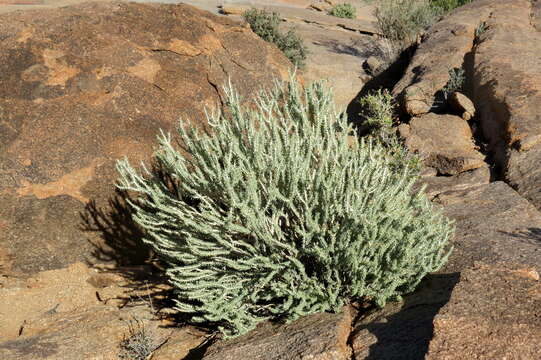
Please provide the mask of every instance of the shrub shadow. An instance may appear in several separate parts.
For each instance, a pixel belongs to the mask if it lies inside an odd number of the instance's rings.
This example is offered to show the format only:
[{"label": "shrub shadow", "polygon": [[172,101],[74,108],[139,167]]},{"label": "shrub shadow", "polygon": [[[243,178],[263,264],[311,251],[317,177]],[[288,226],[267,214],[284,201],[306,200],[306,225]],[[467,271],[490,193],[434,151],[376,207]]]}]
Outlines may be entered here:
[{"label": "shrub shadow", "polygon": [[541,245],[541,228],[533,227],[517,232],[512,232],[498,231],[508,236],[520,239],[526,241],[524,242],[532,243],[536,245]]},{"label": "shrub shadow", "polygon": [[92,254],[95,259],[106,262],[113,262],[118,266],[141,265],[146,263],[152,258],[152,250],[142,241],[144,234],[143,230],[136,224],[132,217],[128,202],[130,199],[126,192],[117,189],[114,196],[108,201],[108,206],[103,208],[99,208],[94,200],[89,201],[81,214],[81,230],[85,232],[97,233],[103,241],[102,243],[89,240],[95,248]]},{"label": "shrub shadow", "polygon": [[336,40],[322,40],[313,42],[314,45],[324,47],[328,50],[337,54],[344,54],[362,58],[377,54],[377,49],[372,45],[373,41],[371,40],[363,41],[360,39],[356,40],[352,40],[348,45]]},{"label": "shrub shadow", "polygon": [[[368,360],[395,359],[401,359],[419,360],[424,359],[428,351],[430,341],[433,337],[433,321],[440,308],[448,302],[454,287],[459,279],[460,273],[449,273],[445,274],[430,274],[421,283],[415,292],[405,297],[402,306],[392,306],[392,304],[360,321],[353,331],[351,339],[366,338],[370,345],[364,358]],[[374,336],[378,341],[373,341]]]}]

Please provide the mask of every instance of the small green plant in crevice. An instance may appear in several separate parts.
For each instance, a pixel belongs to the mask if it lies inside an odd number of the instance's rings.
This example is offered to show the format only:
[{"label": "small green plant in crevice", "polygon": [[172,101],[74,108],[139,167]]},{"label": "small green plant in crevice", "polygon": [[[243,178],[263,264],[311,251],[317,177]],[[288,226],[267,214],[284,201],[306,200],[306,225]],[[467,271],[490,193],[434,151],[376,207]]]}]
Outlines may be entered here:
[{"label": "small green plant in crevice", "polygon": [[393,97],[388,91],[380,89],[363,97],[359,100],[362,110],[361,114],[362,120],[362,124],[368,136],[385,147],[393,159],[391,163],[394,168],[410,167],[416,171],[420,170],[420,160],[403,146],[396,133],[395,122],[395,106]]},{"label": "small green plant in crevice", "polygon": [[463,92],[465,81],[465,73],[464,69],[460,68],[454,68],[449,70],[449,80],[443,89],[443,92],[446,99],[449,95],[454,92]]},{"label": "small green plant in crevice", "polygon": [[256,100],[257,108],[241,106],[238,93],[229,86],[225,88],[227,112],[208,114],[209,131],[203,131],[185,120],[179,125],[176,140],[162,132],[154,159],[157,166],[167,172],[167,178],[144,167],[140,170],[133,168],[126,159],[116,163],[120,176],[118,188],[139,194],[138,202],[130,202],[135,220],[145,231],[144,241],[150,245],[163,262],[170,283],[174,289],[175,309],[191,318],[191,323],[216,325],[227,336],[237,336],[254,328],[259,322],[270,319],[292,321],[304,315],[327,311],[336,312],[351,301],[367,301],[380,306],[414,290],[425,275],[440,268],[449,256],[448,241],[453,231],[450,221],[434,209],[424,194],[412,190],[418,176],[410,166],[394,166],[396,160],[386,148],[375,141],[353,138],[353,144],[349,141],[353,126],[336,111],[332,94],[321,82],[301,87],[292,76],[289,82],[260,93]]},{"label": "small green plant in crevice", "polygon": [[477,28],[476,28],[475,32],[475,36],[476,40],[487,30],[487,26],[486,22],[481,22]]},{"label": "small green plant in crevice", "polygon": [[341,3],[343,4],[338,4],[333,7],[329,12],[330,15],[341,18],[347,18],[352,19],[356,18],[356,10],[354,6],[352,4],[348,3]]},{"label": "small green plant in crevice", "polygon": [[129,331],[122,341],[120,345],[119,359],[126,360],[147,360],[156,349],[162,344],[158,342],[154,333],[146,329],[142,321],[136,318],[134,318],[128,322],[128,327]]},{"label": "small green plant in crevice", "polygon": [[302,39],[293,28],[284,33],[279,30],[279,25],[281,21],[278,13],[274,12],[270,12],[253,8],[244,12],[243,17],[246,22],[250,24],[251,30],[264,40],[271,43],[275,44],[296,67],[303,67],[307,56],[307,49]]}]

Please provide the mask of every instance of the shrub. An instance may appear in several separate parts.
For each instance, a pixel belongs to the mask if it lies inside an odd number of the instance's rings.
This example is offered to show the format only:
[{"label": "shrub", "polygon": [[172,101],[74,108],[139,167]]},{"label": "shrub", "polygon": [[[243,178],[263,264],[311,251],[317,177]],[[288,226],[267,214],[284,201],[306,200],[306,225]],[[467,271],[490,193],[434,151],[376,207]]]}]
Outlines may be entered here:
[{"label": "shrub", "polygon": [[356,10],[351,4],[347,3],[342,3],[344,4],[339,4],[335,6],[330,10],[329,14],[336,17],[353,19],[356,18]]},{"label": "shrub", "polygon": [[442,14],[446,13],[456,8],[464,5],[468,3],[472,2],[472,0],[431,0],[430,5],[434,8],[437,13]]},{"label": "shrub", "polygon": [[160,345],[156,340],[155,335],[147,330],[142,322],[142,321],[135,319],[129,321],[129,335],[124,337],[120,345],[119,359],[126,360],[147,360],[149,357]]},{"label": "shrub", "polygon": [[280,19],[279,14],[272,12],[272,13],[264,10],[250,9],[243,14],[243,18],[249,23],[252,30],[255,33],[265,41],[275,44],[296,67],[303,67],[307,54],[307,50],[302,40],[295,30],[291,29],[285,34],[279,30]]},{"label": "shrub", "polygon": [[376,16],[379,29],[385,37],[394,43],[400,48],[407,48],[416,41],[420,32],[432,24],[435,18],[435,10],[430,5],[429,0],[381,0],[376,7]]},{"label": "shrub", "polygon": [[146,240],[166,264],[166,273],[175,290],[177,310],[190,315],[194,323],[214,323],[228,336],[243,334],[264,319],[293,320],[303,315],[324,311],[338,311],[344,303],[354,300],[371,301],[380,306],[413,290],[425,275],[440,268],[449,254],[446,244],[452,232],[450,222],[433,209],[423,193],[411,190],[417,175],[407,165],[395,171],[391,165],[393,160],[382,146],[354,138],[354,143],[347,143],[352,127],[335,110],[331,93],[319,82],[300,90],[295,80],[258,95],[256,109],[240,107],[238,94],[227,86],[227,111],[206,116],[211,128],[203,131],[183,121],[178,128],[179,144],[185,155],[174,147],[171,136],[161,133],[154,167],[162,170],[152,171],[143,166],[141,174],[125,159],[117,163],[120,174],[119,188],[140,194],[139,200],[130,202],[134,218],[146,231]]}]

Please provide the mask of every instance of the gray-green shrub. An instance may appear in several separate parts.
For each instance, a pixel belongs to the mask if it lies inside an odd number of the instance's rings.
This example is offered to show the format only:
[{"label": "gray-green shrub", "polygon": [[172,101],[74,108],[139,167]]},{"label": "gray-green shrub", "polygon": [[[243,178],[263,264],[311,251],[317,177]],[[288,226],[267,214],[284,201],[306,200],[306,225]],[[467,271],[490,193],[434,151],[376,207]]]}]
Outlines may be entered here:
[{"label": "gray-green shrub", "polygon": [[376,7],[376,13],[377,23],[380,30],[385,37],[394,43],[396,47],[405,48],[416,42],[418,36],[421,31],[428,27],[434,22],[436,13],[434,8],[430,4],[429,0],[381,0]]},{"label": "gray-green shrub", "polygon": [[303,67],[307,56],[307,50],[302,39],[293,28],[284,33],[279,30],[280,18],[278,13],[253,8],[244,12],[243,17],[247,23],[249,23],[252,30],[255,33],[265,41],[275,44],[296,67]]},{"label": "gray-green shrub", "polygon": [[442,14],[446,13],[456,8],[464,5],[473,1],[474,0],[430,0],[430,5],[434,8],[437,13]]},{"label": "gray-green shrub", "polygon": [[132,167],[127,160],[118,161],[117,167],[120,173],[119,188],[140,194],[139,200],[130,202],[134,218],[146,231],[146,241],[166,265],[166,273],[175,290],[175,300],[178,311],[191,315],[194,323],[215,323],[228,337],[241,334],[254,328],[257,323],[266,319],[292,320],[304,315],[322,311],[339,311],[342,305],[354,300],[371,301],[380,306],[413,290],[425,275],[440,268],[449,254],[447,243],[453,231],[449,221],[433,209],[423,193],[411,190],[417,175],[409,166],[392,167],[393,157],[381,145],[354,139],[353,144],[347,141],[352,128],[335,110],[332,95],[320,82],[302,89],[293,79],[286,86],[280,85],[258,96],[256,109],[241,107],[238,93],[227,86],[227,112],[208,115],[209,130],[199,130],[183,121],[178,128],[179,145],[184,155],[173,144],[172,136],[162,133],[159,137],[159,148],[155,154],[156,172],[143,167],[141,172]]},{"label": "gray-green shrub", "polygon": [[417,39],[420,33],[434,22],[438,16],[443,15],[452,10],[473,1],[474,0],[380,0],[376,7],[376,15],[378,26],[383,35],[397,46],[403,49],[414,43]]},{"label": "gray-green shrub", "polygon": [[356,10],[354,6],[353,8],[353,5],[349,3],[341,3],[343,4],[338,4],[333,7],[329,12],[329,14],[336,17],[353,19],[356,18]]}]

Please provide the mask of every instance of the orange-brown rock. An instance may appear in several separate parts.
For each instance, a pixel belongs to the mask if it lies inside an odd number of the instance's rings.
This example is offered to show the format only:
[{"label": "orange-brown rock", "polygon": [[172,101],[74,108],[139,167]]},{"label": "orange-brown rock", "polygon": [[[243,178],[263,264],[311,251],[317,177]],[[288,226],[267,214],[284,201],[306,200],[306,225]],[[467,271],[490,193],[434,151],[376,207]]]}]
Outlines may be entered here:
[{"label": "orange-brown rock", "polygon": [[476,169],[464,172],[454,176],[425,176],[420,179],[419,184],[421,185],[425,185],[425,193],[429,199],[439,198],[437,196],[445,196],[445,194],[477,187],[488,184],[490,181],[491,175],[489,167],[486,165]]},{"label": "orange-brown rock", "polygon": [[147,339],[155,345],[161,345],[158,359],[168,360],[182,358],[193,348],[197,347],[205,338],[206,334],[191,327],[173,328],[166,320],[158,321],[153,303],[159,303],[159,292],[169,288],[165,285],[155,284],[144,286],[142,281],[135,281],[133,275],[149,277],[149,269],[142,267],[107,269],[112,266],[104,266],[99,270],[80,263],[75,263],[66,268],[44,271],[25,279],[8,277],[0,281],[0,358],[5,360],[32,359],[118,359],[124,340],[144,329]]},{"label": "orange-brown rock", "polygon": [[[25,325],[22,335],[12,340],[0,342],[0,357],[4,360],[24,360],[47,359],[69,360],[76,359],[92,359],[115,360],[120,358],[120,354],[126,351],[122,342],[132,338],[131,341],[148,342],[150,349],[167,343],[176,331],[184,335],[184,346],[197,347],[204,339],[203,333],[191,328],[186,328],[179,330],[165,326],[162,322],[152,319],[150,309],[145,306],[127,307],[120,309],[114,306],[106,305],[98,305],[67,312],[57,313],[52,312],[43,314],[39,319]],[[136,355],[127,351],[125,359],[134,359]],[[180,359],[175,357],[160,357],[165,360]]]},{"label": "orange-brown rock", "polygon": [[541,283],[537,280],[520,275],[531,270],[517,265],[503,264],[488,265],[479,263],[473,267],[462,272],[458,283],[453,290],[450,300],[439,312],[434,319],[434,337],[431,341],[426,359],[430,360],[486,359],[541,359],[541,344],[537,339],[541,338]]},{"label": "orange-brown rock", "polygon": [[402,79],[397,83],[393,90],[393,94],[401,99],[405,111],[410,115],[415,116],[427,113],[435,106],[436,94],[443,89],[450,79],[449,70],[455,68],[462,68],[466,54],[471,52],[475,38],[475,32],[478,27],[494,10],[495,2],[491,0],[480,0],[472,4],[464,6],[430,28],[416,52]]},{"label": "orange-brown rock", "polygon": [[[445,339],[452,341],[454,353],[445,351],[432,353],[432,359],[501,359],[505,356],[482,357],[478,355],[485,351],[489,354],[493,346],[483,338],[474,333],[477,318],[473,318],[477,302],[488,316],[492,312],[494,322],[498,321],[495,316],[500,309],[506,309],[492,302],[502,299],[504,304],[511,304],[510,317],[497,326],[498,336],[504,336],[506,327],[513,323],[520,324],[525,314],[532,317],[539,316],[540,303],[531,302],[537,294],[525,298],[526,306],[523,315],[519,311],[526,287],[521,287],[526,281],[534,285],[541,267],[541,213],[531,204],[503,182],[494,182],[489,184],[475,186],[467,189],[444,192],[437,195],[437,200],[443,207],[444,214],[455,220],[456,234],[450,242],[454,249],[447,264],[437,274],[431,274],[424,279],[416,291],[408,295],[399,303],[389,303],[386,307],[360,319],[354,327],[350,340],[356,359],[411,359],[424,358],[429,348],[433,351],[435,345],[431,343],[433,337],[439,338],[441,349],[445,349]],[[469,339],[456,337],[459,333],[449,327],[437,328],[434,318],[443,306],[460,307],[463,298],[472,316],[464,319],[467,325],[463,330],[480,344],[475,353],[461,351],[460,341]],[[501,262],[524,264],[510,271],[508,284],[493,276],[494,272],[474,272],[475,287],[466,288],[462,273],[468,274],[478,261],[497,269]],[[513,354],[511,339],[501,341],[509,346],[509,351]],[[524,348],[535,349],[530,337],[531,344]],[[514,325],[508,330],[516,335]],[[523,343],[519,343],[516,349],[522,349]],[[510,303],[503,298],[509,294]],[[536,359],[537,357],[528,356],[524,359]],[[454,288],[459,280],[462,285]],[[523,327],[527,331],[535,327]],[[507,356],[509,359],[522,357]],[[521,341],[526,338],[514,337]],[[511,294],[516,289],[518,295]],[[479,326],[483,332],[487,329]],[[456,295],[456,302],[451,300]],[[463,344],[476,345],[467,342]]]},{"label": "orange-brown rock", "polygon": [[347,343],[350,332],[352,317],[351,310],[346,307],[339,314],[321,313],[305,316],[289,324],[273,324],[268,322],[260,324],[256,329],[240,337],[227,341],[221,341],[211,346],[204,355],[203,360],[235,360],[239,359],[270,360],[290,359],[301,360],[317,359],[322,360],[347,360],[351,358],[351,350]]},{"label": "orange-brown rock", "polygon": [[444,208],[444,214],[456,221],[456,232],[454,238],[450,240],[454,250],[448,262],[441,271],[448,272],[458,272],[470,267],[478,260],[488,264],[494,264],[500,262],[521,263],[541,270],[541,213],[534,206],[506,184],[499,181],[466,190],[439,194],[437,200]]},{"label": "orange-brown rock", "polygon": [[104,229],[93,231],[81,219],[87,203],[92,202],[96,211],[102,215],[112,211],[108,203],[113,194],[116,177],[115,161],[127,155],[134,163],[150,158],[159,128],[172,131],[181,117],[200,124],[205,124],[204,109],[219,106],[225,97],[222,88],[229,78],[244,98],[248,98],[264,87],[272,85],[272,80],[287,78],[290,64],[277,48],[263,41],[242,24],[184,5],[114,3],[89,3],[52,10],[41,10],[0,15],[0,203],[0,259],[6,259],[2,271],[22,274],[58,268],[86,258],[93,249],[88,240],[98,242],[105,229],[112,237],[117,230],[112,223],[103,223]]},{"label": "orange-brown rock", "polygon": [[465,171],[476,169],[484,165],[484,157],[476,148],[472,138],[472,133],[468,124],[462,119],[453,115],[440,115],[429,113],[412,119],[408,125],[402,125],[399,130],[401,135],[405,140],[405,144],[411,152],[417,153],[425,165],[436,169],[439,174],[450,175],[455,175]]},{"label": "orange-brown rock", "polygon": [[463,94],[459,92],[453,92],[450,96],[448,100],[451,106],[463,119],[467,121],[472,119],[475,115],[475,107],[472,101],[468,97]]},{"label": "orange-brown rock", "polygon": [[541,99],[541,71],[539,65],[539,53],[541,49],[541,36],[540,29],[536,28],[532,16],[539,16],[538,12],[532,10],[532,1],[520,0],[510,2],[499,0],[494,3],[504,4],[485,21],[485,31],[480,35],[475,49],[473,85],[474,99],[480,114],[480,121],[483,134],[488,143],[488,149],[492,154],[496,163],[508,182],[520,193],[541,209],[541,116],[539,110]]}]

